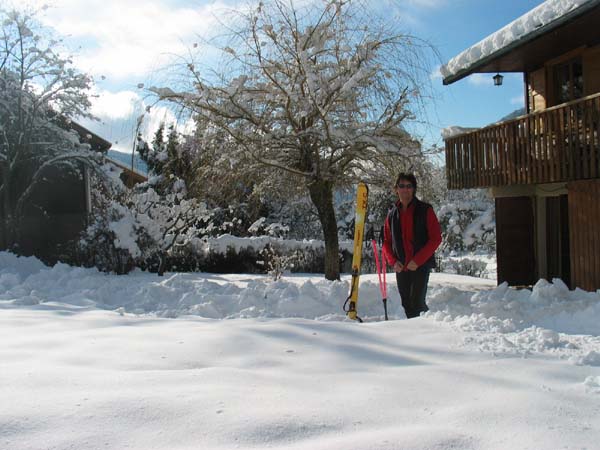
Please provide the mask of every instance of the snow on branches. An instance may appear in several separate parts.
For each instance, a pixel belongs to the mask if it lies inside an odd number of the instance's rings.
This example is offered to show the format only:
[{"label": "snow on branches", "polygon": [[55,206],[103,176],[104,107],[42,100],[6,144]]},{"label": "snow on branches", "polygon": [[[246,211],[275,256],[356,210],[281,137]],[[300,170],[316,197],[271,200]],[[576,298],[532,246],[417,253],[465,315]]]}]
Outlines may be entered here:
[{"label": "snow on branches", "polygon": [[414,117],[414,106],[420,99],[417,64],[421,45],[413,38],[402,34],[386,35],[383,30],[357,24],[349,2],[332,2],[322,11],[297,10],[283,2],[275,1],[239,17],[238,41],[233,50],[231,41],[220,49],[229,57],[228,72],[231,76],[220,74],[218,84],[202,78],[196,64],[188,65],[194,86],[192,91],[177,92],[167,87],[150,88],[160,98],[178,102],[226,131],[259,162],[298,174],[311,179],[321,177],[339,180],[360,166],[359,161],[372,161],[379,153],[390,153],[407,158],[420,152],[404,129],[405,122]]},{"label": "snow on branches", "polygon": [[[0,71],[2,79],[2,90],[7,97],[11,95],[19,97],[20,109],[12,111],[12,117],[19,121],[24,121],[33,114],[42,114],[52,110],[64,117],[91,117],[88,111],[90,106],[88,94],[92,84],[91,76],[79,72],[73,67],[71,58],[62,55],[61,40],[50,38],[50,32],[40,26],[32,13],[15,11],[5,11],[0,8],[0,17],[3,32],[0,38]],[[2,102],[0,106],[6,108],[6,104]]]}]

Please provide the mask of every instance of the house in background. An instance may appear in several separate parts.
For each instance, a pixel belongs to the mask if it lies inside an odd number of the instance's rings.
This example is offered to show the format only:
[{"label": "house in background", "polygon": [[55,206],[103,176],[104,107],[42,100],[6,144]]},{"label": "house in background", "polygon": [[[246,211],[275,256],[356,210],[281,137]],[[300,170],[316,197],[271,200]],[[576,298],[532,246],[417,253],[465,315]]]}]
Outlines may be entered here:
[{"label": "house in background", "polygon": [[138,171],[126,165],[121,161],[111,157],[107,155],[106,159],[107,161],[121,171],[120,176],[121,181],[130,189],[136,185],[147,181],[147,175]]},{"label": "house in background", "polygon": [[[77,170],[68,170],[63,166],[47,167],[43,181],[37,183],[24,210],[24,217],[20,223],[19,253],[26,255],[34,255],[49,263],[62,260],[73,251],[73,245],[88,224],[88,219],[92,209],[90,177],[86,168],[81,164]],[[75,122],[69,122],[67,126],[78,134],[81,142],[89,144],[91,151],[102,153],[106,155],[112,144]],[[106,160],[120,171],[120,177],[126,186],[131,187],[138,183],[146,181],[145,176],[119,162],[106,158]]]},{"label": "house in background", "polygon": [[507,282],[511,285],[530,285],[540,278],[560,278],[570,286],[591,290],[600,289],[600,0],[548,0],[452,59],[442,67],[443,83],[447,85],[474,73],[485,73],[496,74],[503,72],[523,72],[525,115],[480,129],[445,135],[445,144],[448,187],[452,189],[489,188],[495,200],[497,235],[498,282]]}]

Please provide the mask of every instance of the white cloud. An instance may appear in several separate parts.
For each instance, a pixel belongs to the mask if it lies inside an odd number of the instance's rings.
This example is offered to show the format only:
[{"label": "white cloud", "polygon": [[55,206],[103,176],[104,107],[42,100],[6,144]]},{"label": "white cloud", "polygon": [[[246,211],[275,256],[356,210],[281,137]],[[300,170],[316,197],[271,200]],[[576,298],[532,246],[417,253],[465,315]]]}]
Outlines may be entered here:
[{"label": "white cloud", "polygon": [[492,78],[493,74],[481,73],[475,73],[468,76],[467,81],[471,84],[477,86],[493,86],[493,80]]},{"label": "white cloud", "polygon": [[435,67],[430,74],[430,79],[433,80],[439,80],[443,79],[443,77],[441,71],[441,66],[439,65]]},{"label": "white cloud", "polygon": [[[60,35],[68,37],[68,42],[82,46],[73,59],[80,69],[97,77],[104,76],[115,83],[130,79],[132,84],[146,80],[148,75],[160,70],[177,56],[186,55],[193,44],[199,41],[198,36],[208,37],[222,31],[217,17],[229,12],[247,7],[249,3],[244,0],[184,0],[176,2],[169,0],[148,0],[142,3],[137,0],[54,0],[52,6],[40,17],[45,24],[55,29]],[[405,23],[416,23],[420,21],[413,14],[417,9],[434,7],[444,4],[448,0],[408,0],[400,10],[394,1],[385,0],[386,8],[391,7],[398,19]],[[24,0],[24,2],[38,6],[45,4],[48,0]],[[319,2],[319,0],[296,0],[296,4]]]},{"label": "white cloud", "polygon": [[93,98],[91,99],[92,103],[91,113],[99,118],[115,120],[128,118],[134,113],[135,109],[140,109],[141,99],[138,94],[132,91],[122,91],[114,93],[102,90],[95,93]]},{"label": "white cloud", "polygon": [[[193,2],[187,7],[177,7],[165,0],[151,0],[141,3],[137,0],[56,0],[54,6],[46,11],[42,19],[48,25],[57,30],[59,34],[69,37],[69,42],[80,42],[83,47],[74,61],[80,68],[93,74],[122,79],[129,77],[142,77],[166,64],[175,55],[182,55],[196,42],[199,35],[206,35],[218,29],[218,22],[214,17],[227,6],[221,1],[213,1],[200,6]],[[42,3],[37,0],[31,0],[35,3]]]}]

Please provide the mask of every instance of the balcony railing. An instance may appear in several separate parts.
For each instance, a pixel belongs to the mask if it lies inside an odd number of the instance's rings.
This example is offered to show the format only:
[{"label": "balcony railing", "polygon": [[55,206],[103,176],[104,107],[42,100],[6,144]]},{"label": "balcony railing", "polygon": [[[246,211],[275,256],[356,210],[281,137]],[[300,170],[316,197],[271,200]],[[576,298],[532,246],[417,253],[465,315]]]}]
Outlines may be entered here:
[{"label": "balcony railing", "polygon": [[455,189],[558,182],[600,177],[600,93],[474,131],[446,139],[446,162],[448,185],[449,189]]}]

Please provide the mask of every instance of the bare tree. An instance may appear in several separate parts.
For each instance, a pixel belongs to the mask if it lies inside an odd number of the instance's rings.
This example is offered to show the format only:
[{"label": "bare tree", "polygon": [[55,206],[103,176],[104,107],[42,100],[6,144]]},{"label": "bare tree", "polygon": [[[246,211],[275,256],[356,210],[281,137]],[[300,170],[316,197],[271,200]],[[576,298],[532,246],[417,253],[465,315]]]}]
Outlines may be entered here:
[{"label": "bare tree", "polygon": [[339,279],[339,244],[333,197],[335,187],[358,177],[367,170],[373,172],[381,169],[392,158],[410,158],[421,153],[421,146],[406,132],[405,125],[412,120],[423,99],[420,88],[428,79],[425,53],[429,46],[412,36],[397,32],[382,19],[370,16],[366,5],[359,1],[304,2],[298,7],[292,1],[272,0],[248,11],[237,13],[227,45],[218,46],[227,58],[221,69],[206,77],[194,63],[187,64],[194,88],[178,92],[170,88],[150,88],[161,99],[174,101],[223,130],[236,142],[238,149],[258,164],[287,172],[303,184],[317,210],[325,242],[325,275],[327,279]]}]

